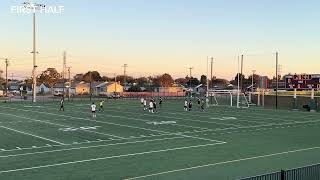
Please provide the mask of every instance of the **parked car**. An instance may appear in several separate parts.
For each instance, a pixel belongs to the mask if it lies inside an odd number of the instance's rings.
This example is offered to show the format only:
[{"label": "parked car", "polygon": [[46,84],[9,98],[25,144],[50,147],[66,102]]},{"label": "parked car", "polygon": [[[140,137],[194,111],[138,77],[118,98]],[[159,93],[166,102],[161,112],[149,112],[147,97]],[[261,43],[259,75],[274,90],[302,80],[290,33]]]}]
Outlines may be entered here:
[{"label": "parked car", "polygon": [[114,94],[113,92],[111,96],[113,99],[117,99],[121,98],[121,95],[119,93],[114,92]]},{"label": "parked car", "polygon": [[63,91],[55,90],[53,94],[55,96],[63,96],[64,94],[64,92]]}]

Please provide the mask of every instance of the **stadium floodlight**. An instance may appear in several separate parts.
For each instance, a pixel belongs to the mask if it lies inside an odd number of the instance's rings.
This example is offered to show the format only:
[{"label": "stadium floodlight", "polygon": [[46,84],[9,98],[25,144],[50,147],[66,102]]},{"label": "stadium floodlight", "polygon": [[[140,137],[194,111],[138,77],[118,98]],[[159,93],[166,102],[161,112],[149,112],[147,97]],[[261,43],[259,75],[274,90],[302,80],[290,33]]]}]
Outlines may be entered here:
[{"label": "stadium floodlight", "polygon": [[38,53],[36,50],[36,30],[35,32],[36,26],[36,12],[37,10],[41,10],[46,7],[45,6],[44,4],[33,3],[30,1],[22,3],[24,7],[24,8],[32,10],[33,14],[33,51],[31,52],[33,55],[33,68],[32,72],[33,84],[32,88],[33,94],[33,102],[36,102],[36,67],[37,69],[36,60],[36,54]]}]

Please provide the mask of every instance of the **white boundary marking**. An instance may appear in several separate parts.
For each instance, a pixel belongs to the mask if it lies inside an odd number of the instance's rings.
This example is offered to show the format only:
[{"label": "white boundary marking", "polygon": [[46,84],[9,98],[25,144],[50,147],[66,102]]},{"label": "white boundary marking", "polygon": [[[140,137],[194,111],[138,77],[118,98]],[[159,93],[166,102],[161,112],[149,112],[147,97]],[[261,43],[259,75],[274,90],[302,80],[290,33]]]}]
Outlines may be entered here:
[{"label": "white boundary marking", "polygon": [[[54,123],[47,121],[40,120],[26,117],[20,116],[15,115],[6,113],[0,113],[0,114],[9,116],[13,116],[19,118],[31,120],[35,122],[39,122],[52,125],[64,127],[71,127],[66,125]],[[83,131],[97,134],[104,135],[114,137],[122,139],[124,139],[124,137],[122,137],[110,134],[97,132],[89,130],[81,129],[79,130]]]},{"label": "white boundary marking", "polygon": [[[136,114],[146,116],[153,116],[157,117],[173,119],[177,120],[186,121],[190,121],[203,123],[216,124],[220,125],[229,126],[240,127],[240,125],[230,124],[223,123],[219,122],[207,121],[202,120],[198,120],[187,118],[182,118],[166,116],[162,115],[160,116],[153,114],[147,114],[145,113],[141,114],[127,111],[127,113],[134,114]],[[127,119],[140,120],[145,121],[147,121],[142,119],[136,118],[132,118],[124,116],[105,115],[104,115],[105,116],[113,117],[117,117]],[[106,111],[121,112],[123,111],[118,111],[114,110],[106,109]],[[81,111],[77,111],[76,109],[72,108],[75,112],[76,111],[80,113],[84,113]],[[171,125],[175,126],[178,124],[172,124]],[[192,127],[194,128],[199,129],[198,127]],[[83,107],[82,109],[84,109]],[[191,127],[193,126],[189,126]]]},{"label": "white boundary marking", "polygon": [[[55,115],[53,116],[67,117],[73,119],[79,119],[86,120],[90,122],[97,122],[106,124],[110,124],[112,125],[124,127],[137,129],[141,129],[143,130],[155,132],[167,134],[177,135],[181,136],[186,137],[203,140],[212,141],[217,142],[217,140],[215,140],[204,138],[196,137],[188,135],[183,135],[182,133],[178,133],[170,132],[159,130],[150,129],[134,126],[120,124],[108,122],[106,121],[100,121],[86,118],[74,117],[73,116],[57,114],[53,113],[43,112],[27,110],[22,110],[15,108],[4,107],[4,108],[16,110],[21,111],[32,112],[42,114]],[[220,141],[218,142],[222,142],[224,141]],[[119,116],[120,118],[122,117],[120,116]],[[129,117],[128,119],[130,119]]]},{"label": "white boundary marking", "polygon": [[56,143],[62,145],[64,145],[64,143],[53,140],[46,138],[36,135],[35,135],[28,133],[24,132],[14,129],[3,126],[0,126],[0,128],[2,128],[13,131],[19,133],[26,135],[27,135],[38,138],[44,140]]},{"label": "white boundary marking", "polygon": [[223,142],[219,143],[207,144],[191,146],[187,146],[176,148],[166,149],[150,151],[135,153],[126,154],[111,156],[104,157],[91,159],[81,160],[77,161],[73,161],[61,163],[45,165],[31,167],[15,169],[0,171],[0,174],[8,173],[13,172],[23,171],[37,169],[52,167],[67,165],[72,164],[76,164],[80,163],[96,161],[110,159],[120,158],[134,156],[149,154],[165,152],[180,150],[195,148],[203,147],[212,146],[223,144],[226,144]]},{"label": "white boundary marking", "polygon": [[312,148],[299,149],[288,151],[276,153],[263,155],[250,157],[246,158],[239,159],[227,161],[220,162],[208,164],[196,166],[180,169],[179,169],[168,171],[161,172],[147,175],[135,177],[125,179],[127,180],[139,179],[143,178],[156,176],[166,174],[178,172],[190,170],[206,167],[215,166],[224,164],[228,164],[238,162],[244,161],[257,159],[269,157],[281,155],[293,153],[307,151],[311,150],[320,149],[320,147],[310,147]]},{"label": "white boundary marking", "polygon": [[113,146],[119,145],[134,144],[147,142],[162,141],[166,140],[179,139],[184,138],[182,137],[174,137],[170,138],[164,138],[160,139],[144,140],[138,141],[126,142],[120,143],[108,144],[100,145],[90,146],[86,146],[71,148],[60,149],[48,151],[42,151],[36,152],[24,153],[18,154],[6,155],[0,156],[0,158],[4,158],[13,157],[22,156],[38,154],[43,154],[56,152],[69,151],[73,150],[86,149],[102,147]]}]

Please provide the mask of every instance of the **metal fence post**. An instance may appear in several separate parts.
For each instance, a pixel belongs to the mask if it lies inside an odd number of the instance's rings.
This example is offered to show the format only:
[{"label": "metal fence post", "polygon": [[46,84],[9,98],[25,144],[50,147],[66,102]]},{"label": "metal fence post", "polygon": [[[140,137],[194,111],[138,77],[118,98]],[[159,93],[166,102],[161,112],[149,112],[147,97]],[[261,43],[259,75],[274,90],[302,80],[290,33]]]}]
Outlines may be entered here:
[{"label": "metal fence post", "polygon": [[281,180],[285,180],[285,171],[283,170],[281,170]]}]

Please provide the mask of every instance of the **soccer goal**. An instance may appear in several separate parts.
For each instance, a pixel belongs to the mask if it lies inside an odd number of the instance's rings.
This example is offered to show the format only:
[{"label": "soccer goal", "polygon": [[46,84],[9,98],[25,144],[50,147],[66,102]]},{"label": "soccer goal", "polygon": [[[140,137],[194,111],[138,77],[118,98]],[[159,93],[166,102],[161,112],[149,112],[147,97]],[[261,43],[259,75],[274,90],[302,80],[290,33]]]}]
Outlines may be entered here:
[{"label": "soccer goal", "polygon": [[249,107],[249,103],[245,94],[240,92],[238,95],[238,91],[230,90],[209,90],[208,95],[208,100],[207,100],[209,108],[211,106],[228,106],[242,108],[247,108]]}]

